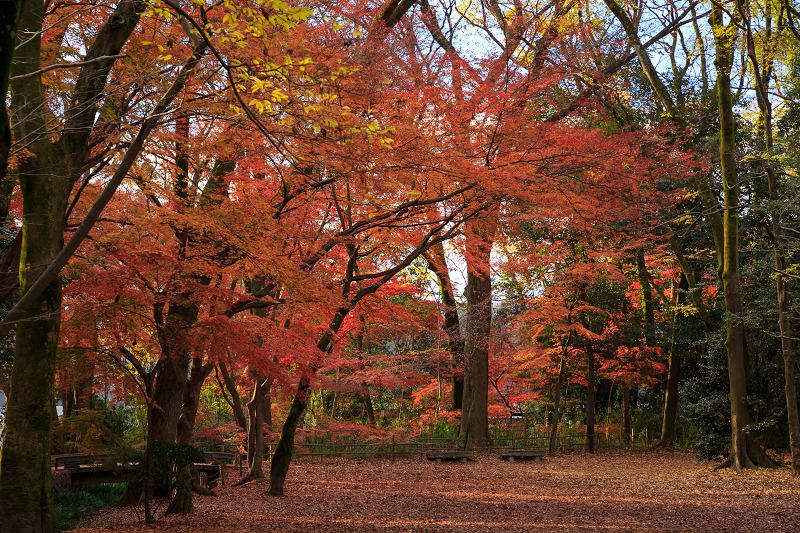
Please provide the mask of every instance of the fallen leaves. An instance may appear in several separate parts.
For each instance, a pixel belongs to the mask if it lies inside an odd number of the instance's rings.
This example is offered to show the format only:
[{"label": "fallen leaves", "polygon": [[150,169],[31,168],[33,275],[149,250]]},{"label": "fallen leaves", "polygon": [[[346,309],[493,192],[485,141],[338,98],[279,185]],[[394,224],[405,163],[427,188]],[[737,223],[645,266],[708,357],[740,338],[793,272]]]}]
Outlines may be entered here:
[{"label": "fallen leaves", "polygon": [[133,510],[106,509],[83,522],[81,532],[244,532],[255,531],[314,532],[384,531],[389,532],[579,531],[588,530],[627,531],[800,531],[800,480],[792,477],[788,469],[748,471],[741,475],[725,470],[715,472],[709,464],[696,462],[691,454],[632,450],[603,450],[594,456],[582,453],[559,456],[540,462],[503,462],[494,454],[477,455],[472,463],[432,463],[418,457],[398,460],[306,459],[294,463],[288,477],[285,498],[267,497],[265,483],[254,482],[237,488],[219,487],[213,497],[196,496],[194,515],[164,517],[154,527],[139,523]]}]

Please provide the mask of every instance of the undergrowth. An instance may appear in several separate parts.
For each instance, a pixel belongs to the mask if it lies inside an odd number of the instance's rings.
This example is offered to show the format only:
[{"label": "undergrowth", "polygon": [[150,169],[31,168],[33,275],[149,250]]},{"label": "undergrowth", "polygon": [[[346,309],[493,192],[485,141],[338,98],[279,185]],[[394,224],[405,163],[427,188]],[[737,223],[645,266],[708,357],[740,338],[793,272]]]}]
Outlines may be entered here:
[{"label": "undergrowth", "polygon": [[74,529],[80,520],[87,517],[95,511],[113,505],[123,494],[125,487],[124,482],[114,484],[101,484],[76,487],[64,492],[55,494],[55,507],[61,530],[65,531]]}]

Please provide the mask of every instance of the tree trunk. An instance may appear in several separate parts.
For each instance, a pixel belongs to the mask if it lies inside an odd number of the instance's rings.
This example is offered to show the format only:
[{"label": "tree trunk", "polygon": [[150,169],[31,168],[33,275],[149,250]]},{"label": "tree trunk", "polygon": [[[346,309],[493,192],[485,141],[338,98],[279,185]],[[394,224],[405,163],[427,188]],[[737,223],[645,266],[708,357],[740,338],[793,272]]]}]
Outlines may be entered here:
[{"label": "tree trunk", "polygon": [[237,425],[243,429],[247,430],[247,420],[242,407],[242,402],[234,381],[227,368],[224,362],[219,362],[218,365],[220,371],[223,377],[225,390],[226,389],[231,397],[230,403]]},{"label": "tree trunk", "polygon": [[641,292],[641,302],[645,325],[645,339],[648,346],[655,346],[655,337],[654,310],[652,290],[650,279],[651,279],[646,266],[643,248],[638,248],[635,253],[637,269],[637,273],[640,284]]},{"label": "tree trunk", "polygon": [[283,496],[285,480],[292,458],[294,447],[294,439],[297,427],[306,408],[310,391],[310,380],[303,376],[299,383],[298,388],[293,400],[271,463],[269,487],[267,493],[273,496]]},{"label": "tree trunk", "polygon": [[673,306],[673,327],[668,366],[668,372],[662,421],[661,438],[655,446],[670,448],[674,447],[675,421],[677,410],[677,403],[679,388],[680,354],[677,344],[677,338],[681,314],[677,308],[685,301],[685,292],[688,288],[688,279],[682,274],[678,285],[672,284],[676,294]]},{"label": "tree trunk", "polygon": [[[771,208],[771,236],[775,263],[778,321],[784,365],[785,389],[793,475],[800,475],[800,421],[798,417],[796,382],[796,350],[789,319],[790,305],[789,277],[785,275],[787,264],[781,213],[779,206],[781,201],[778,189],[777,172],[771,158],[773,149],[772,116],[772,104],[769,93],[770,80],[774,70],[773,59],[771,55],[762,58],[762,64],[758,61],[756,45],[749,17],[745,21],[748,55],[752,63],[755,75],[757,100],[761,114],[766,155],[762,162],[767,178],[769,197]],[[781,37],[768,30],[762,37],[767,40],[769,47]],[[765,6],[766,10],[765,16],[772,20],[771,6]]]},{"label": "tree trunk", "polygon": [[248,432],[248,444],[247,453],[248,473],[233,485],[236,486],[265,477],[263,470],[263,458],[265,449],[264,430],[264,399],[268,392],[272,380],[255,378],[252,398],[247,404],[249,425]]},{"label": "tree trunk", "polygon": [[376,426],[376,422],[373,405],[370,394],[368,384],[367,386],[366,382],[362,384],[362,389],[361,394],[364,404],[364,406],[369,426],[374,427]]},{"label": "tree trunk", "polygon": [[459,437],[461,447],[466,449],[489,442],[488,420],[488,363],[492,310],[492,292],[490,272],[490,258],[494,229],[487,220],[477,220],[467,228],[468,237],[467,256],[468,270],[465,294],[467,302],[467,326],[464,347],[465,361],[464,389]]},{"label": "tree trunk", "polygon": [[75,413],[74,390],[75,389],[71,388],[64,393],[62,401],[63,403],[63,418],[69,418]]},{"label": "tree trunk", "polygon": [[153,410],[150,429],[154,440],[175,443],[177,439],[177,431],[186,382],[186,375],[188,371],[188,358],[179,359],[162,356],[156,366],[153,397]]},{"label": "tree trunk", "polygon": [[214,363],[202,364],[202,359],[195,357],[192,361],[192,366],[189,378],[186,383],[184,389],[184,396],[181,409],[181,413],[178,421],[177,436],[177,443],[190,444],[194,433],[194,427],[200,399],[202,386],[214,367]]},{"label": "tree trunk", "polygon": [[11,74],[21,0],[7,1],[0,12],[0,223],[5,224],[8,216],[11,197],[16,181],[8,178],[8,157],[10,152],[12,137],[6,100],[9,90],[9,79]]},{"label": "tree trunk", "polygon": [[444,252],[443,243],[439,242],[425,256],[429,268],[437,277],[444,310],[443,316],[444,320],[444,328],[448,341],[448,350],[451,356],[452,365],[451,390],[451,411],[462,409],[464,390],[464,339],[461,334],[458,310]]},{"label": "tree trunk", "polygon": [[262,405],[262,423],[271,429],[272,429],[273,425],[271,403],[271,389],[274,382],[274,378],[268,378],[263,386]]},{"label": "tree trunk", "polygon": [[760,466],[775,466],[774,462],[744,430],[752,421],[746,399],[746,363],[743,309],[739,271],[738,238],[739,187],[736,169],[735,150],[735,123],[730,75],[738,30],[734,20],[725,27],[722,20],[722,7],[714,4],[710,20],[713,30],[716,47],[715,65],[717,73],[717,95],[720,127],[719,144],[720,162],[724,195],[723,234],[723,264],[722,279],[726,309],[726,334],[725,345],[728,357],[732,437],[729,464],[735,471]]},{"label": "tree trunk", "polygon": [[166,318],[163,317],[159,307],[154,311],[155,320],[158,325],[158,337],[161,350],[155,381],[154,399],[155,405],[152,418],[152,430],[155,440],[174,443],[178,440],[178,427],[185,394],[192,394],[187,391],[189,369],[191,358],[186,348],[190,345],[188,337],[191,326],[196,323],[199,312],[198,306],[189,300],[191,294],[185,293],[175,297],[170,303]]},{"label": "tree trunk", "polygon": [[586,426],[587,448],[589,452],[593,454],[595,450],[595,386],[595,356],[593,348],[589,347],[586,351],[587,365],[587,389],[586,412]]},{"label": "tree trunk", "polygon": [[559,421],[560,423],[560,410],[561,392],[565,376],[565,358],[562,357],[559,367],[559,371],[554,393],[554,402],[548,447],[548,456],[553,456],[555,452],[555,442]]},{"label": "tree trunk", "polygon": [[630,390],[627,385],[623,384],[621,388],[623,417],[623,431],[625,436],[625,440],[628,441],[631,437],[632,423],[630,409]]},{"label": "tree trunk", "polygon": [[[54,387],[56,355],[60,331],[61,283],[57,278],[44,292],[17,325],[14,359],[6,408],[6,430],[0,453],[0,498],[4,511],[0,526],[0,532],[43,532],[60,531],[54,508],[50,457],[52,420],[50,413]],[[54,151],[46,132],[45,107],[40,77],[33,77],[14,82],[12,106],[23,120],[14,126],[17,138],[32,139],[27,148],[30,153],[20,157],[18,170],[23,202],[23,235],[20,265],[20,287],[23,294],[56,256],[63,246],[64,216],[69,188],[67,179],[55,178]],[[38,70],[41,54],[42,2],[30,1],[24,8],[19,21],[19,33],[30,38],[25,45],[19,47],[14,58],[14,74]]]},{"label": "tree trunk", "polygon": [[[285,480],[292,458],[294,447],[294,439],[297,429],[307,405],[311,390],[311,380],[306,376],[301,376],[289,412],[283,426],[280,438],[272,458],[268,494],[275,496],[283,496]],[[317,348],[321,351],[328,353],[332,351],[334,337],[341,327],[346,317],[356,302],[351,302],[351,305],[340,307],[334,316],[328,328],[317,343]],[[312,365],[309,370],[314,373],[318,370]]]}]

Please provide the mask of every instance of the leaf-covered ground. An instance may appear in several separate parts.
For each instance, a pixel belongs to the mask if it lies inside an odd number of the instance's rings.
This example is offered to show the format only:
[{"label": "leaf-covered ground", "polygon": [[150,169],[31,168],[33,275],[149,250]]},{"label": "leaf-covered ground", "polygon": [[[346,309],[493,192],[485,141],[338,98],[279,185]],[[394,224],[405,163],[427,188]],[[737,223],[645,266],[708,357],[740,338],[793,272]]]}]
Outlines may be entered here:
[{"label": "leaf-covered ground", "polygon": [[109,509],[98,512],[75,531],[152,532],[332,532],[357,531],[416,532],[449,531],[457,532],[574,531],[676,531],[787,532],[800,531],[800,479],[793,478],[788,469],[749,471],[740,476],[729,470],[713,471],[713,465],[696,462],[691,454],[626,450],[604,450],[593,456],[583,453],[562,455],[539,462],[504,463],[495,455],[480,455],[468,463],[431,463],[422,458],[391,460],[306,459],[293,463],[286,486],[286,498],[265,496],[266,483],[254,482],[238,488],[218,487],[216,496],[195,498],[195,514],[167,517],[150,526],[140,523],[134,511]]}]

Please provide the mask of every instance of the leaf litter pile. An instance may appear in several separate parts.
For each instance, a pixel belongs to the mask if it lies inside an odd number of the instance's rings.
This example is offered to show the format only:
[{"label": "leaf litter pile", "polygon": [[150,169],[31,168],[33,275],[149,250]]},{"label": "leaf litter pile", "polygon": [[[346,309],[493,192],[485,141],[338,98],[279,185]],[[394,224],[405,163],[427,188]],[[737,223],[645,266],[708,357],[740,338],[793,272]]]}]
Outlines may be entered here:
[{"label": "leaf litter pile", "polygon": [[[800,531],[800,479],[793,478],[788,469],[746,471],[742,476],[729,470],[714,471],[712,464],[697,462],[691,454],[680,452],[620,450],[603,450],[593,456],[585,453],[565,454],[539,462],[503,462],[494,454],[477,455],[473,461],[435,464],[419,457],[396,460],[304,459],[293,462],[286,484],[286,498],[266,496],[266,482],[253,482],[240,487],[220,486],[214,496],[195,496],[195,514],[166,516],[153,525],[143,524],[133,509],[104,509],[83,522],[76,531],[149,532],[245,532],[266,531],[323,533],[361,531],[412,532],[617,531],[676,531],[787,532]],[[236,478],[230,469],[226,479]]]}]

